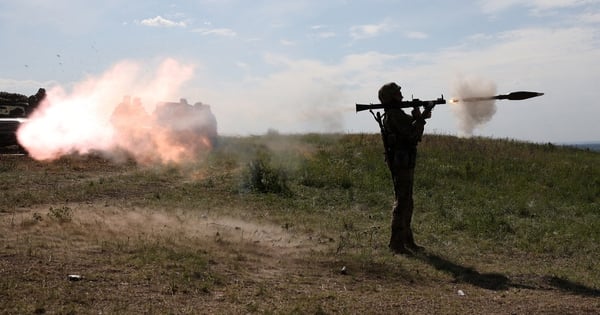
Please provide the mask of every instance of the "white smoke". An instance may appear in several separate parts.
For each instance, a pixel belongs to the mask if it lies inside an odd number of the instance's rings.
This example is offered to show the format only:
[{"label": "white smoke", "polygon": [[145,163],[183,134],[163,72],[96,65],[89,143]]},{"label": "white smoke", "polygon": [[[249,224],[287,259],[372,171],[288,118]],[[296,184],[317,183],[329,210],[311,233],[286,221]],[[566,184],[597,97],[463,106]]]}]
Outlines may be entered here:
[{"label": "white smoke", "polygon": [[459,135],[465,137],[471,137],[475,129],[490,121],[496,111],[495,99],[464,102],[460,100],[471,98],[490,97],[496,95],[496,84],[491,81],[477,77],[469,77],[467,78],[461,78],[455,82],[453,89],[454,100],[458,98],[459,102],[452,105],[451,108],[458,120]]},{"label": "white smoke", "polygon": [[[210,146],[206,139],[193,138],[194,134],[181,136],[181,132],[176,133],[181,139],[176,139],[172,131],[173,126],[165,125],[163,121],[159,121],[152,115],[158,103],[172,99],[178,100],[180,87],[193,76],[193,66],[181,64],[173,59],[165,59],[153,73],[147,74],[148,68],[138,63],[126,61],[118,63],[99,77],[89,77],[74,86],[72,91],[68,92],[60,86],[52,88],[48,91],[46,99],[30,116],[27,122],[22,124],[17,134],[19,142],[33,158],[40,160],[53,160],[67,154],[77,153],[82,154],[98,151],[114,156],[123,150],[129,152],[139,162],[177,162],[181,159],[192,157],[189,148],[196,149],[200,146]],[[135,97],[130,104],[127,94]]]}]

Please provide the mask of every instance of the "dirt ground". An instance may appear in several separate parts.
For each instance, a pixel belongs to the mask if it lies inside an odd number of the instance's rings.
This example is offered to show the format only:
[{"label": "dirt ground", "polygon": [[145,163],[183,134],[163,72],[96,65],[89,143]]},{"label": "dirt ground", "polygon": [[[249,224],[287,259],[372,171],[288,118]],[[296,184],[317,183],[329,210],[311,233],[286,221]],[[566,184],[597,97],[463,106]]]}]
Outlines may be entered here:
[{"label": "dirt ground", "polygon": [[336,255],[331,242],[316,235],[307,235],[263,222],[255,222],[175,209],[158,209],[122,208],[113,204],[68,204],[59,210],[46,207],[0,211],[0,278],[0,314],[207,314],[248,313],[339,314],[598,314],[600,310],[599,292],[555,285],[555,279],[524,275],[508,279],[496,274],[461,270],[461,266],[438,268],[444,259],[428,252],[421,257],[390,256],[396,263],[392,269],[386,264],[366,264]]}]

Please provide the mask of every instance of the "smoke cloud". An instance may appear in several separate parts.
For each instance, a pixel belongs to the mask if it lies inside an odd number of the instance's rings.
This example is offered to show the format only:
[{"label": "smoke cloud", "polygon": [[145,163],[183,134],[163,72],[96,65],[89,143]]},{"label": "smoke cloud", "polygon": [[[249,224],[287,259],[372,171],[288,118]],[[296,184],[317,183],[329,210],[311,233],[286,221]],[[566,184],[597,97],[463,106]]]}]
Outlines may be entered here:
[{"label": "smoke cloud", "polygon": [[460,101],[466,98],[489,97],[495,95],[497,90],[494,82],[484,79],[476,77],[462,78],[454,83],[453,92],[454,98],[459,100],[459,102],[452,105],[451,108],[458,120],[459,135],[465,137],[471,137],[475,129],[490,121],[496,111],[495,100],[485,100],[465,102]]},{"label": "smoke cloud", "polygon": [[118,63],[98,77],[89,77],[74,86],[70,92],[59,86],[51,88],[47,93],[47,97],[21,126],[17,134],[20,144],[29,152],[30,156],[38,160],[53,160],[67,154],[85,154],[98,151],[116,158],[124,156],[124,152],[142,163],[153,163],[178,162],[193,158],[199,149],[210,148],[210,140],[206,138],[206,133],[196,132],[212,124],[216,127],[216,122],[202,115],[196,115],[202,119],[191,119],[195,116],[188,113],[188,109],[206,109],[208,106],[187,106],[178,103],[183,114],[178,116],[173,110],[157,112],[157,104],[174,98],[179,99],[178,93],[181,86],[193,76],[193,66],[182,64],[172,59],[165,59],[153,72],[148,67],[135,62],[125,61]]}]

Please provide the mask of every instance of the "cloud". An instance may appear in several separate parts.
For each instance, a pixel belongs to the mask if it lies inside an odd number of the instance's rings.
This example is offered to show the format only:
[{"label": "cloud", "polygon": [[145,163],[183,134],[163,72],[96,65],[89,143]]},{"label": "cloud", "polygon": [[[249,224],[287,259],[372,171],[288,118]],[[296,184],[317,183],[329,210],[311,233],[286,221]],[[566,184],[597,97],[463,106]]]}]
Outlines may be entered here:
[{"label": "cloud", "polygon": [[311,34],[311,37],[316,38],[324,39],[336,37],[337,35],[335,32],[326,30],[329,28],[325,25],[314,25],[310,27],[311,30],[315,32],[316,33]]},{"label": "cloud", "polygon": [[518,5],[523,2],[517,0],[480,0],[479,4],[484,13],[490,14],[496,12],[505,10],[513,6]]},{"label": "cloud", "polygon": [[[264,54],[264,62],[280,70],[263,75],[246,77],[243,82],[230,82],[236,86],[226,87],[207,76],[204,81],[195,85],[204,87],[198,96],[210,103],[219,123],[219,130],[230,135],[259,133],[274,129],[284,133],[307,132],[344,132],[347,127],[345,116],[349,115],[356,116],[352,104],[360,99],[369,100],[380,83],[390,79],[386,70],[389,63],[395,61],[399,57],[373,52],[348,55],[337,62],[329,63],[311,59],[295,59],[279,54]],[[218,91],[230,90],[236,93],[223,93]],[[217,84],[217,88],[205,88]],[[356,98],[357,93],[365,96]]]},{"label": "cloud", "polygon": [[216,36],[229,37],[233,37],[238,36],[236,32],[230,29],[226,28],[221,28],[207,29],[199,28],[201,29],[196,29],[192,30],[192,32],[199,33],[204,36],[209,36],[211,35]]},{"label": "cloud", "polygon": [[409,31],[405,33],[405,35],[407,38],[416,39],[425,39],[429,37],[428,34],[422,32],[414,31]]},{"label": "cloud", "polygon": [[[465,43],[455,48],[451,48],[425,56],[432,63],[412,67],[406,74],[414,73],[415,70],[428,74],[436,74],[427,80],[418,76],[410,85],[430,89],[427,85],[432,85],[443,80],[450,82],[464,74],[478,76],[496,82],[500,93],[522,90],[545,92],[546,96],[522,102],[503,102],[498,105],[498,112],[493,120],[481,128],[482,134],[543,142],[566,142],[578,139],[592,140],[598,136],[598,128],[595,119],[600,114],[599,109],[590,104],[595,104],[594,83],[600,81],[600,73],[589,70],[600,68],[600,43],[597,38],[600,33],[594,28],[571,27],[573,28],[546,29],[542,28],[518,29],[498,34],[483,47],[478,43]],[[578,120],[578,123],[565,126],[562,121]],[[432,127],[443,122],[439,118],[432,121]]]},{"label": "cloud", "polygon": [[297,44],[293,41],[288,40],[284,39],[282,39],[279,41],[281,45],[286,46],[294,46]]},{"label": "cloud", "polygon": [[597,0],[535,0],[527,2],[516,0],[480,0],[479,4],[484,13],[490,14],[509,9],[509,8],[517,6],[522,6],[530,8],[534,12],[547,11],[547,10],[580,6],[588,4],[597,3]]},{"label": "cloud", "polygon": [[306,131],[340,132],[344,130],[342,113],[348,110],[346,105],[350,101],[343,90],[344,82],[344,73],[340,71],[339,66],[326,64],[319,61],[307,59],[292,59],[282,55],[266,54],[263,59],[267,63],[275,66],[281,70],[261,76],[248,78],[241,83],[237,82],[235,88],[225,88],[220,85],[220,89],[235,90],[237,93],[220,93],[215,91],[210,97],[209,103],[220,104],[212,107],[213,111],[218,118],[220,130],[227,134],[244,134],[265,132],[269,129],[274,129],[284,133]]},{"label": "cloud", "polygon": [[247,70],[251,67],[246,63],[241,61],[237,61],[236,63],[235,61],[235,65],[240,68],[244,70]]},{"label": "cloud", "polygon": [[588,4],[597,3],[597,0],[534,0],[531,6],[537,9],[542,10],[546,9],[563,8],[579,6]]},{"label": "cloud", "polygon": [[336,37],[336,33],[334,32],[320,32],[315,35],[319,38],[323,38],[323,39]]},{"label": "cloud", "polygon": [[589,23],[591,24],[596,23],[600,23],[600,13],[586,13],[579,16],[579,20],[584,23]]},{"label": "cloud", "polygon": [[369,24],[353,26],[350,29],[350,34],[352,38],[356,40],[361,39],[370,38],[378,36],[386,32],[388,32],[394,27],[387,21],[377,24]]},{"label": "cloud", "polygon": [[155,16],[157,17],[145,19],[140,22],[141,25],[152,27],[186,27],[186,23],[182,21],[178,22],[166,19],[160,16]]},{"label": "cloud", "polygon": [[[442,94],[449,98],[453,83],[457,78],[474,76],[497,83],[499,93],[523,90],[545,92],[546,96],[522,102],[501,101],[494,119],[476,130],[478,135],[501,137],[543,142],[579,139],[591,139],[598,134],[594,120],[599,113],[591,104],[595,104],[594,83],[600,80],[599,73],[589,70],[600,67],[600,51],[597,40],[598,32],[594,27],[584,28],[546,29],[542,28],[517,29],[497,34],[480,34],[466,38],[456,46],[417,54],[385,54],[374,51],[343,56],[338,61],[330,63],[312,59],[298,59],[276,54],[265,55],[265,62],[278,71],[245,77],[243,82],[232,82],[230,87],[215,83],[207,76],[206,81],[195,85],[204,87],[197,97],[211,104],[219,123],[220,131],[226,134],[243,134],[264,132],[270,128],[286,133],[290,132],[377,131],[377,126],[369,115],[354,113],[354,103],[377,102],[376,91],[384,82],[395,81],[405,87],[407,98],[413,93],[416,98],[426,99],[435,98]],[[427,131],[448,134],[457,133],[456,121],[448,105],[437,107]],[[563,121],[578,121],[577,125],[564,126]],[[236,93],[218,93],[234,89]]]}]

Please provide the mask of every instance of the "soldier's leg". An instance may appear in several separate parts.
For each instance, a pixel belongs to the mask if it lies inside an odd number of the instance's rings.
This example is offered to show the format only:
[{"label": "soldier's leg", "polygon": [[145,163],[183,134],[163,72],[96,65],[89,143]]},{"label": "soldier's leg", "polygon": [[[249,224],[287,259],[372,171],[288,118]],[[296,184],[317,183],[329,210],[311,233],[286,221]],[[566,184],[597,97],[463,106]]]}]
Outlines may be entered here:
[{"label": "soldier's leg", "polygon": [[410,192],[411,184],[409,170],[403,169],[397,169],[394,173],[394,178],[395,201],[392,214],[391,233],[389,248],[399,253],[403,253],[408,252],[406,248],[406,239],[408,234],[412,235],[410,228],[410,219],[412,214]]},{"label": "soldier's leg", "polygon": [[407,210],[402,214],[406,217],[401,221],[406,222],[406,226],[404,229],[403,240],[403,244],[409,249],[416,251],[424,249],[415,243],[414,238],[412,231],[411,224],[412,220],[414,205],[413,194],[414,172],[414,168],[408,171],[406,176],[409,183],[408,191],[408,197]]},{"label": "soldier's leg", "polygon": [[402,234],[403,234],[402,224],[401,219],[401,215],[398,214],[401,208],[397,202],[395,202],[393,210],[391,226],[391,234],[390,241],[388,247],[393,251],[397,253],[402,253],[400,254],[408,253],[408,251],[404,245],[403,238]]},{"label": "soldier's leg", "polygon": [[[402,237],[404,246],[409,249],[413,251],[422,251],[424,248],[420,246],[415,243],[413,234],[412,229],[410,223],[409,223],[408,227],[404,229],[404,233]],[[406,219],[409,220],[409,218]]]}]

